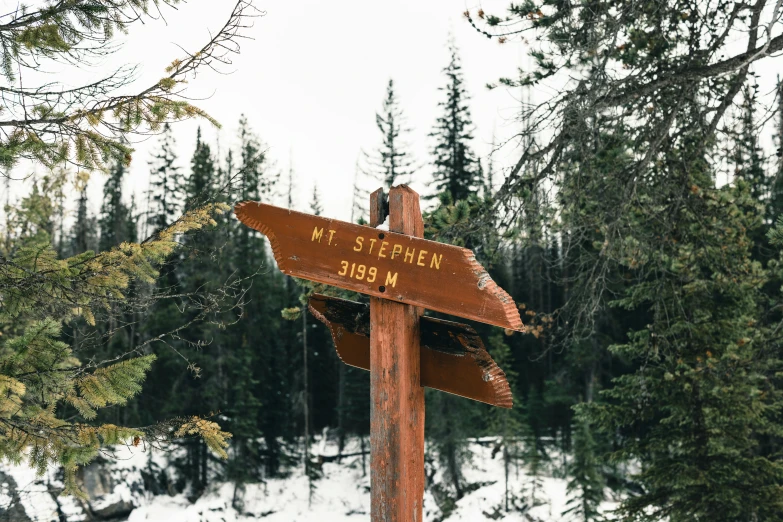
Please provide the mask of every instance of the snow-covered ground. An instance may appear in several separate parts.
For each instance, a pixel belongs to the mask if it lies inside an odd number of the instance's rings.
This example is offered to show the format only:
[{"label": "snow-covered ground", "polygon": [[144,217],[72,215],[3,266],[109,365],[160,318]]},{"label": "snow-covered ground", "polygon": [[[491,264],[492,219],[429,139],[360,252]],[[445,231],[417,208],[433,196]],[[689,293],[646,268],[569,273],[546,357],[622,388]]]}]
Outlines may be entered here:
[{"label": "snow-covered ground", "polygon": [[[363,474],[361,457],[344,458],[341,463],[327,462],[323,464],[322,477],[314,482],[312,494],[306,476],[297,468],[286,479],[269,479],[263,484],[246,484],[243,495],[230,483],[212,483],[205,494],[192,503],[184,493],[154,495],[144,489],[143,471],[175,473],[167,464],[169,455],[160,451],[146,451],[140,448],[118,447],[103,474],[85,475],[84,480],[89,480],[92,497],[88,506],[71,497],[56,497],[56,491],[62,487],[56,469],[41,477],[36,477],[35,472],[23,465],[0,464],[0,520],[29,520],[37,522],[59,522],[61,513],[69,521],[96,520],[95,513],[110,518],[113,509],[131,510],[130,514],[114,520],[177,522],[227,522],[260,520],[267,522],[357,522],[369,519],[370,488],[369,473]],[[551,522],[569,520],[561,515],[566,508],[566,480],[545,472],[536,481],[536,507],[508,512],[498,511],[503,505],[505,485],[501,452],[492,457],[492,444],[472,443],[472,461],[465,469],[465,477],[469,483],[481,485],[457,502],[456,508],[446,520],[456,522],[472,522],[501,519],[510,522]],[[517,498],[516,506],[530,505],[533,480],[523,467],[512,467],[509,479],[509,490]],[[424,521],[431,522],[442,520],[442,514],[430,489],[424,497]],[[337,449],[322,441],[317,450],[322,455],[334,455]],[[612,509],[617,504],[607,501],[603,508]],[[434,482],[442,480],[440,473],[436,470]],[[347,448],[346,453],[358,452],[358,448]]]}]

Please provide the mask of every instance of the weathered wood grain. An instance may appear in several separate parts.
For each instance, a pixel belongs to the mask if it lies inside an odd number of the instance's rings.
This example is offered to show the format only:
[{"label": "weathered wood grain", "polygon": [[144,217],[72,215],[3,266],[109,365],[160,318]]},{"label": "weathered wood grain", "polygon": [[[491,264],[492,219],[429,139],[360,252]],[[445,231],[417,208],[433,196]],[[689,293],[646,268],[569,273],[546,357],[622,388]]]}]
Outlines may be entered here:
[{"label": "weathered wood grain", "polygon": [[[355,291],[384,299],[426,308],[514,330],[525,331],[517,308],[511,297],[494,282],[483,267],[477,262],[472,251],[455,246],[422,239],[423,227],[420,215],[410,233],[403,233],[393,227],[388,231],[305,214],[256,202],[241,202],[234,207],[237,217],[245,224],[263,233],[269,238],[278,267],[286,274]],[[372,210],[379,216],[383,215],[386,203],[380,200]],[[403,198],[402,192],[389,194],[388,208],[395,206],[394,198]]]},{"label": "weathered wood grain", "polygon": [[[371,296],[370,301],[370,358],[371,402],[370,436],[371,452],[371,522],[422,522],[422,508],[424,488],[424,433],[425,413],[424,394],[420,374],[419,319],[423,311],[417,307]],[[406,186],[390,188],[388,206],[390,231],[420,237],[424,234],[418,194]],[[383,209],[382,191],[377,191],[371,195],[371,208]],[[371,216],[371,225],[377,225],[384,213],[381,209]]]},{"label": "weathered wood grain", "polygon": [[[513,404],[511,391],[504,372],[495,363],[485,348],[480,336],[469,325],[427,317],[420,317],[420,353],[421,385],[499,407],[511,408]],[[370,371],[370,317],[368,304],[315,294],[309,298],[309,308],[315,317],[329,328],[339,357],[346,364]]]}]

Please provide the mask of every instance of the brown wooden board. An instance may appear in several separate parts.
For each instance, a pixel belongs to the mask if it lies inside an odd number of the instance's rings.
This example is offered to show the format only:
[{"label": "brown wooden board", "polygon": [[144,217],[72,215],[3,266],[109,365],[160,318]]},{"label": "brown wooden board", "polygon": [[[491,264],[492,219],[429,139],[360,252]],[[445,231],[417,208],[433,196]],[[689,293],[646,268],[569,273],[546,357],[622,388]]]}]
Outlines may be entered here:
[{"label": "brown wooden board", "polygon": [[[370,296],[370,384],[371,522],[422,522],[424,484],[424,435],[425,413],[424,390],[421,386],[420,368],[419,321],[424,309],[412,305]],[[371,227],[379,226],[387,208],[389,230],[408,236],[420,237],[424,234],[418,194],[405,185],[390,188],[387,205],[381,188],[371,195]]]},{"label": "brown wooden board", "polygon": [[525,331],[514,300],[494,282],[470,250],[402,234],[302,213],[261,203],[246,201],[236,205],[235,212],[240,221],[264,234],[269,238],[278,267],[286,274],[355,291],[384,299],[426,308],[514,330]]},{"label": "brown wooden board", "polygon": [[[480,336],[469,325],[422,316],[420,320],[421,372],[421,385],[499,407],[511,408],[513,404],[510,388],[504,373],[495,363],[485,348]],[[338,298],[314,294],[309,299],[309,309],[314,316],[329,328],[339,357],[346,364],[370,371],[370,313],[368,305]]]}]

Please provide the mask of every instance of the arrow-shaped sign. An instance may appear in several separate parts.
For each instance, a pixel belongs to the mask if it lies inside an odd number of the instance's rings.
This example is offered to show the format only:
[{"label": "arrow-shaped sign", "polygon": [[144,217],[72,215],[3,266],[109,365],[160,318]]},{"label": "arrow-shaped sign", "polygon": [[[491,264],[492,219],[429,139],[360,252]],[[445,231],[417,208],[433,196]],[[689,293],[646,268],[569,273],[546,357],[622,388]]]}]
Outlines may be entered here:
[{"label": "arrow-shaped sign", "polygon": [[370,306],[323,296],[312,296],[309,309],[330,328],[339,355],[346,363],[371,371],[370,397],[371,481],[371,517],[374,522],[422,521],[422,501],[424,489],[424,397],[422,385],[510,409],[512,397],[505,375],[492,360],[475,331],[466,325],[421,316],[425,308],[515,330],[525,331],[513,299],[492,280],[470,250],[422,239],[423,227],[418,194],[405,185],[390,188],[388,205],[381,188],[371,194],[370,202],[371,225],[380,225],[387,217],[389,231],[296,212],[256,202],[241,202],[234,209],[240,221],[268,236],[278,267],[286,274],[370,295]]},{"label": "arrow-shaped sign", "polygon": [[[512,394],[504,372],[497,365],[486,350],[480,336],[469,325],[427,317],[420,317],[420,365],[421,385],[496,406],[507,408],[512,408]],[[344,363],[366,370],[370,370],[370,309],[368,305],[338,298],[314,294],[309,298],[309,308],[315,317],[329,327],[338,355]]]},{"label": "arrow-shaped sign", "polygon": [[374,228],[306,214],[256,202],[243,202],[236,205],[235,212],[240,221],[266,235],[270,241],[276,262],[281,271],[287,274],[406,304],[418,306],[514,330],[525,331],[513,299],[494,282],[486,271],[476,260],[472,251],[459,247]]}]

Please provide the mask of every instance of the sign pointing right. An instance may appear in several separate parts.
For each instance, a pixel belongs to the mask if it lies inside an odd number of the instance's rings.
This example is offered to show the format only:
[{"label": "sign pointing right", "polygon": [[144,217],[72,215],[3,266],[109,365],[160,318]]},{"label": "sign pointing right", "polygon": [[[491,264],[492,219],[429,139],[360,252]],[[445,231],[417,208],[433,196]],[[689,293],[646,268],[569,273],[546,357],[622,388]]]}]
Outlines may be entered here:
[{"label": "sign pointing right", "polygon": [[470,250],[412,236],[302,213],[257,202],[248,201],[236,204],[235,211],[240,221],[264,234],[269,238],[278,267],[283,273],[389,300],[425,308],[513,330],[524,331],[524,327],[513,299],[495,283]]}]

